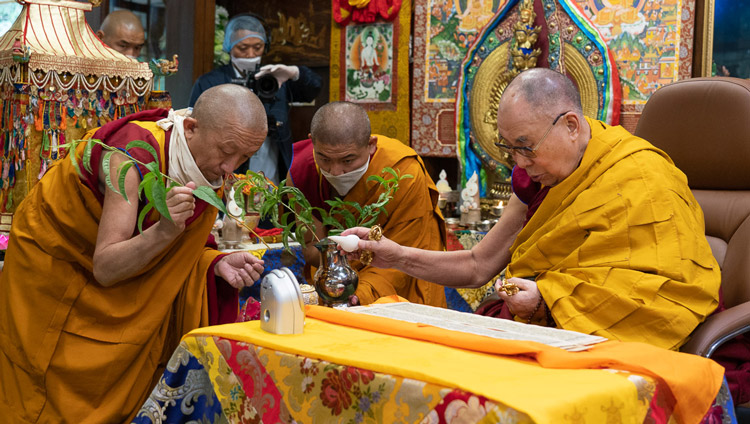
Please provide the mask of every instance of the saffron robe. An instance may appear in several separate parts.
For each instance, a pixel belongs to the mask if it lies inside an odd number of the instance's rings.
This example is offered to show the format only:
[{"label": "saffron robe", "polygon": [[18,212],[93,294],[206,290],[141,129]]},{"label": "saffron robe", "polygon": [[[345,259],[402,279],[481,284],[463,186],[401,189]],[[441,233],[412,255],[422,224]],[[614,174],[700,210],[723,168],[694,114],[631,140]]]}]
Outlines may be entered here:
[{"label": "saffron robe", "polygon": [[[26,197],[15,214],[0,284],[0,423],[33,422],[112,423],[130,421],[148,396],[182,335],[195,328],[209,324],[208,291],[217,288],[206,285],[207,274],[213,275],[213,264],[220,252],[205,247],[217,210],[203,202],[196,202],[196,211],[183,233],[136,275],[109,287],[99,285],[92,275],[92,261],[102,209],[102,196],[97,187],[101,150],[99,146],[92,155],[93,174],[83,171],[83,182],[68,159],[56,161]],[[158,150],[161,170],[166,173],[168,135],[151,122],[167,116],[165,110],[135,114],[104,126],[92,137],[122,147],[134,139],[146,140]],[[151,155],[141,149],[132,149],[132,155],[146,162],[153,161]],[[80,144],[78,153],[80,158],[84,146]]]},{"label": "saffron robe", "polygon": [[[393,199],[386,205],[387,214],[381,213],[376,223],[381,226],[386,237],[402,245],[431,250],[444,250],[446,241],[445,223],[437,205],[438,193],[434,183],[428,174],[422,161],[415,151],[397,140],[374,134],[378,138],[376,151],[371,157],[367,171],[343,199],[364,205],[376,202],[383,189],[378,182],[366,180],[372,175],[382,175],[384,167],[391,167],[402,175],[409,174],[414,178],[402,179]],[[351,266],[359,273],[359,285],[356,292],[361,304],[369,304],[381,297],[397,294],[411,302],[446,307],[444,287],[408,275],[397,270],[376,268],[355,262]],[[333,199],[331,186],[319,171],[314,160],[312,141],[308,139],[294,144],[294,155],[290,170],[291,184],[300,189],[313,206],[330,209],[325,200]]]},{"label": "saffron robe", "polygon": [[665,153],[620,127],[613,127],[587,118],[593,132],[579,167],[561,183],[551,188],[537,210],[520,233],[511,249],[512,255],[507,276],[535,279],[557,325],[562,328],[624,341],[639,341],[671,349],[679,349],[696,326],[717,307],[721,272],[706,241],[702,210],[688,187],[686,178]]}]

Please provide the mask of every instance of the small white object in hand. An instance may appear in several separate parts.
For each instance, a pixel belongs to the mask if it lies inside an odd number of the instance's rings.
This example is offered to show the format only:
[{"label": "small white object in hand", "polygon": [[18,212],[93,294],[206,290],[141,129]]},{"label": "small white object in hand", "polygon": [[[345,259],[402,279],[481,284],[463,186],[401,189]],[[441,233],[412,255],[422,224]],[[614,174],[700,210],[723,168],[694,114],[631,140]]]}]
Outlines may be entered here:
[{"label": "small white object in hand", "polygon": [[347,252],[352,252],[358,249],[358,243],[360,239],[356,234],[351,234],[346,236],[329,236],[328,238],[336,243],[340,246]]}]

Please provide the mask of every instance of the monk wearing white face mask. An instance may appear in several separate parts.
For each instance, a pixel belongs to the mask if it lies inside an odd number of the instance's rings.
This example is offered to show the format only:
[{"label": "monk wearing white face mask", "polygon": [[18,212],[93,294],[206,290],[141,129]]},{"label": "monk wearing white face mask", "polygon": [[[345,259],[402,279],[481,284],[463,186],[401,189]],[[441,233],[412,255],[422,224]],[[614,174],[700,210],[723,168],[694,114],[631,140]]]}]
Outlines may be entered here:
[{"label": "monk wearing white face mask", "polygon": [[[438,192],[421,159],[414,150],[395,139],[371,134],[370,122],[365,110],[355,103],[335,102],[321,107],[312,119],[310,139],[295,143],[293,161],[286,182],[300,189],[313,206],[329,209],[325,201],[337,197],[364,205],[376,202],[382,191],[379,183],[367,180],[372,175],[383,175],[383,168],[390,167],[402,174],[411,174],[413,178],[403,179],[393,198],[386,207],[388,213],[380,215],[377,222],[387,237],[394,237],[406,245],[431,250],[445,250],[445,224],[437,206]],[[370,304],[380,297],[396,294],[412,302],[446,307],[443,287],[407,275],[397,270],[378,269],[355,262],[351,264],[359,272],[359,286],[349,304]],[[319,263],[319,253],[312,243],[310,234],[305,251],[305,262],[315,265]],[[326,236],[328,229],[316,221],[316,232],[319,239]]]}]

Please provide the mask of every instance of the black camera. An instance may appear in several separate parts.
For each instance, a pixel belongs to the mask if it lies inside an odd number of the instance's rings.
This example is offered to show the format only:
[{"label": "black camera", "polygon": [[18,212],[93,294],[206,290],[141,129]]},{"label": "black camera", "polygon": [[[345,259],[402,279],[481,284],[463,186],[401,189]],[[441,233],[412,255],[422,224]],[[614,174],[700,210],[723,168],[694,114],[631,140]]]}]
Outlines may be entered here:
[{"label": "black camera", "polygon": [[279,89],[279,85],[277,79],[271,74],[266,74],[257,79],[254,77],[260,70],[260,65],[258,65],[254,72],[248,74],[248,78],[244,81],[244,85],[256,94],[263,103],[272,103],[275,96]]},{"label": "black camera", "polygon": [[235,84],[242,85],[248,88],[256,94],[263,103],[273,103],[275,96],[279,89],[279,85],[277,79],[271,74],[264,75],[257,79],[254,77],[260,70],[260,65],[258,65],[254,71],[248,74],[247,78],[234,78],[230,81]]}]

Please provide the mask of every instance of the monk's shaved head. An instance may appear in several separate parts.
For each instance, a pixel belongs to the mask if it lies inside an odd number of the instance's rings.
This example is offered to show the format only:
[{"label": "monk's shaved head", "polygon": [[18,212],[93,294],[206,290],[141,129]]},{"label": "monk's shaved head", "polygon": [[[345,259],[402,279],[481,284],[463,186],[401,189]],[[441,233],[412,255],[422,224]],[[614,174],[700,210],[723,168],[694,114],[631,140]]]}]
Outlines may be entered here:
[{"label": "monk's shaved head", "polygon": [[145,36],[143,27],[139,18],[133,13],[127,10],[117,10],[108,14],[105,18],[96,34],[106,45],[119,52],[127,56],[134,57],[139,56],[142,48],[145,43]]},{"label": "monk's shaved head", "polygon": [[360,106],[354,103],[341,101],[337,101],[322,106],[315,114],[312,120],[310,134],[314,143],[320,142],[333,145],[354,144],[361,146],[367,146],[370,139],[371,131],[370,121],[366,111]]},{"label": "monk's shaved head", "polygon": [[539,112],[561,109],[571,110],[583,116],[580,95],[576,87],[568,77],[556,71],[546,68],[533,68],[523,72],[514,78],[505,90],[501,98],[501,104],[504,98],[518,97],[534,107]]},{"label": "monk's shaved head", "polygon": [[109,13],[105,18],[101,25],[100,30],[106,33],[113,32],[120,28],[126,28],[136,30],[143,32],[142,24],[139,18],[133,13],[127,10],[121,9]]},{"label": "monk's shaved head", "polygon": [[267,119],[264,106],[255,94],[246,87],[235,84],[223,84],[210,88],[202,93],[196,102],[191,116],[197,121],[199,125],[220,131],[224,128],[237,126],[244,130],[257,133],[261,132],[265,134],[268,130]]},{"label": "monk's shaved head", "polygon": [[184,120],[184,134],[196,164],[208,181],[214,181],[224,175],[230,174],[251,157],[262,145],[267,135],[268,126],[265,108],[256,95],[246,87],[233,84],[224,84],[212,87],[202,93],[195,103],[191,116]]}]

